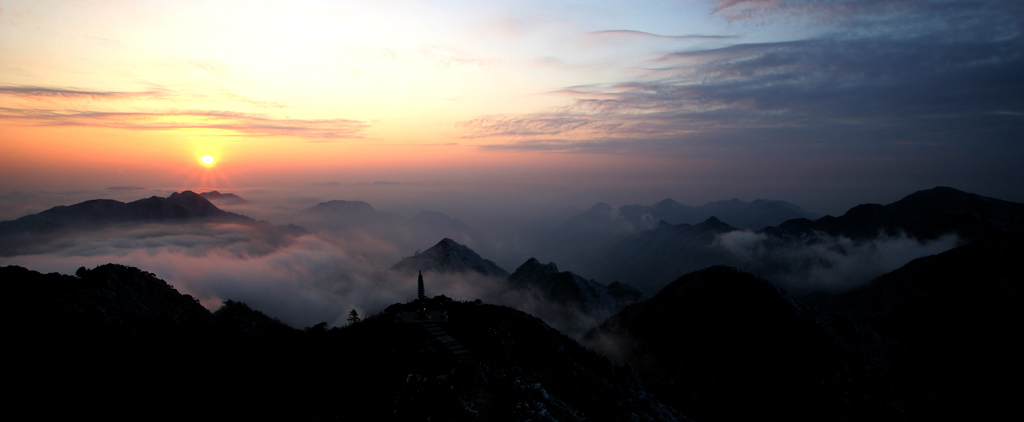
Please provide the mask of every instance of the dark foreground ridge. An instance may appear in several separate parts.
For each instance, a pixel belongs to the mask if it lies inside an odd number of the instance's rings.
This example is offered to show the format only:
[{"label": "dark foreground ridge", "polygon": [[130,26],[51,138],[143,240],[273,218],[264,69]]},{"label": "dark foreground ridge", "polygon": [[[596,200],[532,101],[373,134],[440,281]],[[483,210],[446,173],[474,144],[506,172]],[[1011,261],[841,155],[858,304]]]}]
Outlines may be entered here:
[{"label": "dark foreground ridge", "polygon": [[[633,372],[585,348],[533,317],[510,308],[471,302],[457,302],[442,296],[388,307],[385,311],[344,327],[327,329],[325,323],[297,331],[238,302],[228,301],[218,312],[210,313],[189,295],[182,295],[150,273],[110,263],[91,270],[80,269],[77,276],[39,273],[14,266],[0,268],[5,296],[4,334],[16,368],[5,379],[18,387],[9,400],[9,411],[44,412],[48,418],[102,416],[106,419],[137,419],[141,416],[177,416],[192,419],[232,419],[343,420],[354,416],[364,420],[555,420],[562,421],[605,420],[669,421],[685,420],[679,413],[651,398]],[[398,315],[422,308],[447,314],[448,320],[431,324],[457,340],[471,357],[457,355],[422,324],[397,323]]]},{"label": "dark foreground ridge", "polygon": [[1018,264],[1024,253],[1024,236],[1011,232],[965,245],[937,255],[921,258],[878,278],[862,288],[836,295],[817,294],[798,300],[770,282],[730,267],[716,266],[682,276],[647,301],[628,306],[585,336],[583,341],[635,367],[656,398],[699,421],[764,420],[812,421],[830,420],[991,420],[1014,410],[1017,390],[1006,386],[1024,375],[1024,268]]},{"label": "dark foreground ridge", "polygon": [[651,383],[652,393],[696,420],[831,420],[898,419],[900,412],[884,397],[879,397],[880,385],[889,381],[876,369],[843,350],[836,335],[817,322],[814,314],[772,283],[728,267],[719,266],[698,271],[679,278],[646,302],[631,305],[590,333],[584,341],[606,341],[621,347],[616,351],[619,358],[636,366]]}]

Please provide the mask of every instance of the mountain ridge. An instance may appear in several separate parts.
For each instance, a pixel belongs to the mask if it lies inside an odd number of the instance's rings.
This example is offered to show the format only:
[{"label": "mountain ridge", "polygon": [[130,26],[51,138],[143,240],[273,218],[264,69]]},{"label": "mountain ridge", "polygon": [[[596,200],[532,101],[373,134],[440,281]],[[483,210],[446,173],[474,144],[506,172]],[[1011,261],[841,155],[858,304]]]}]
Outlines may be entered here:
[{"label": "mountain ridge", "polygon": [[586,313],[603,312],[613,313],[629,304],[645,300],[644,295],[638,290],[628,285],[616,282],[611,285],[605,285],[589,280],[569,271],[559,271],[555,263],[542,264],[536,258],[530,258],[507,277],[507,282],[512,289],[525,289],[534,288],[541,292],[547,299],[557,304],[573,306]]},{"label": "mountain ridge", "polygon": [[432,247],[422,252],[403,259],[391,267],[392,270],[409,271],[435,271],[441,273],[449,273],[471,271],[487,276],[503,279],[508,277],[509,273],[490,260],[483,258],[473,250],[448,238],[444,238]]},{"label": "mountain ridge", "polygon": [[222,210],[199,194],[188,190],[181,192],[175,192],[165,198],[154,196],[126,203],[107,199],[90,200],[71,205],[58,206],[13,220],[0,222],[0,256],[10,256],[22,253],[33,254],[55,246],[50,242],[59,242],[76,236],[89,238],[96,231],[111,228],[123,228],[139,224],[185,224],[194,223],[237,224],[251,227],[265,242],[280,242],[284,239],[308,233],[303,227],[295,225],[277,226],[242,215]]},{"label": "mountain ridge", "polygon": [[[188,295],[182,295],[149,272],[110,263],[90,270],[80,269],[77,276],[42,274],[19,267],[0,267],[4,289],[29,295],[45,290],[51,293],[4,308],[6,318],[0,319],[19,367],[8,372],[7,379],[23,388],[9,395],[12,410],[38,408],[59,396],[62,406],[47,410],[48,416],[101,415],[108,419],[137,419],[140,408],[159,409],[163,416],[308,420],[335,420],[354,413],[376,420],[423,420],[429,417],[455,421],[516,419],[686,421],[677,411],[653,399],[633,372],[585,348],[534,317],[506,307],[470,302],[457,302],[443,296],[393,305],[348,326],[328,328],[325,323],[299,330],[280,324],[243,304],[229,300],[213,314]],[[423,323],[402,323],[399,315],[425,308],[447,316],[428,328]],[[469,352],[468,359],[458,360],[431,332],[439,328],[458,339]],[[189,391],[189,406],[168,406],[166,397]],[[217,382],[208,382],[194,370],[205,367],[217,372]],[[112,404],[113,397],[132,406]]]},{"label": "mountain ridge", "polygon": [[[637,368],[656,396],[698,420],[793,420],[800,421],[861,419],[866,417],[901,418],[907,416],[898,403],[903,399],[932,404],[929,399],[915,394],[891,393],[890,388],[913,389],[897,375],[889,372],[884,362],[876,362],[857,353],[809,308],[773,283],[730,267],[714,266],[681,276],[646,301],[629,306],[587,334],[584,341]],[[671,327],[672,336],[666,335],[665,327]]]},{"label": "mountain ridge", "polygon": [[855,239],[873,238],[881,234],[895,236],[901,233],[920,239],[934,239],[944,234],[955,233],[967,243],[1009,230],[1024,233],[1024,205],[964,192],[953,188],[942,186],[915,192],[887,205],[873,204],[863,204],[853,207],[840,217],[825,216],[813,221],[796,219],[762,231],[770,235],[796,237],[807,236],[816,231],[835,236],[843,236]]}]

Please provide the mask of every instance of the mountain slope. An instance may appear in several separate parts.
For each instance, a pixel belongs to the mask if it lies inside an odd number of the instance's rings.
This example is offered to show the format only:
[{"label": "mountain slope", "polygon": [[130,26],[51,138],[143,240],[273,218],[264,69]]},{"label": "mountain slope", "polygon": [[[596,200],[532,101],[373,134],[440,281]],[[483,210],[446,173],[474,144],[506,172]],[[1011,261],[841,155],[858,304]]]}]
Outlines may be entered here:
[{"label": "mountain slope", "polygon": [[507,280],[510,287],[514,289],[535,289],[548,300],[559,305],[572,307],[586,313],[604,313],[611,315],[629,304],[643,300],[643,294],[638,290],[622,283],[615,283],[606,286],[567,271],[561,273],[554,263],[542,264],[534,258],[530,258],[510,275]]},{"label": "mountain slope", "polygon": [[670,199],[666,199],[650,206],[632,205],[622,206],[618,213],[637,230],[646,230],[655,228],[658,221],[663,220],[671,224],[696,224],[713,216],[729,225],[744,229],[758,229],[779,224],[790,219],[801,218],[815,219],[821,215],[805,210],[798,206],[784,201],[760,199],[748,203],[735,198],[731,200],[712,202],[699,206],[686,206]]},{"label": "mountain slope", "polygon": [[739,231],[717,219],[694,226],[666,225],[619,239],[595,250],[574,269],[631,284],[650,294],[680,275],[713,265],[731,265],[781,284],[795,294],[805,294],[816,291],[844,291],[863,284],[916,258],[944,251],[955,246],[1008,232],[1024,233],[1024,205],[969,194],[950,188],[939,187],[914,193],[889,205],[865,204],[856,206],[840,217],[825,216],[817,220],[797,219],[757,231]]},{"label": "mountain slope", "polygon": [[[629,205],[616,208],[606,203],[598,203],[583,213],[571,216],[562,224],[546,232],[535,241],[529,255],[538,256],[561,263],[564,267],[587,273],[600,274],[608,269],[594,267],[595,255],[600,255],[602,249],[640,232],[657,229],[664,225],[695,225],[712,218],[734,227],[745,229],[759,229],[796,218],[818,218],[818,214],[807,211],[793,204],[783,201],[761,199],[749,203],[736,199],[714,202],[699,206],[683,205],[671,199],[666,199],[649,206]],[[658,284],[665,283],[685,272],[673,273]],[[645,285],[643,281],[627,278],[631,284],[638,286]],[[686,269],[691,272],[707,265]],[[654,293],[649,289],[643,288],[649,293]]]},{"label": "mountain slope", "polygon": [[248,204],[249,201],[233,193],[223,193],[215,190],[200,193],[201,196],[214,203],[218,203],[224,205],[237,205]]},{"label": "mountain slope", "polygon": [[808,303],[841,319],[868,326],[882,336],[902,346],[893,358],[903,371],[935,389],[934,394],[954,403],[965,418],[978,416],[981,409],[997,417],[998,410],[1015,401],[1014,392],[1003,387],[1006,380],[1024,376],[1024,363],[1019,359],[1024,353],[1024,271],[1018,262],[1024,254],[1024,236],[1017,234],[989,238],[936,255],[915,260],[896,270],[881,276],[859,289],[838,295],[815,295],[806,299]]},{"label": "mountain slope", "polygon": [[0,268],[0,278],[6,298],[10,298],[4,306],[4,311],[10,313],[5,322],[14,330],[42,330],[48,336],[94,338],[132,336],[145,334],[165,337],[187,333],[191,335],[212,335],[215,324],[210,313],[189,295],[183,295],[150,273],[119,265],[107,264],[91,270],[80,268],[75,277],[53,273],[45,275],[19,267],[11,266]]},{"label": "mountain slope", "polygon": [[91,228],[106,224],[134,222],[170,222],[202,219],[243,223],[256,223],[250,218],[221,210],[203,197],[191,191],[170,194],[169,198],[152,197],[127,203],[113,200],[98,199],[67,206],[59,206],[11,221],[0,222],[0,233],[10,234],[34,232],[47,232],[72,228]]},{"label": "mountain slope", "polygon": [[869,239],[881,235],[896,236],[902,232],[917,239],[934,239],[946,234],[955,233],[966,242],[973,241],[1007,231],[1024,232],[1024,205],[968,193],[947,187],[938,187],[916,192],[888,205],[864,204],[856,206],[840,217],[826,216],[814,221],[804,220],[793,220],[774,228],[765,229],[766,233],[775,236],[797,237],[809,235],[815,231],[855,239]]},{"label": "mountain slope", "polygon": [[432,247],[420,253],[403,259],[393,266],[392,270],[409,271],[433,271],[441,273],[449,273],[471,271],[485,275],[503,279],[509,276],[507,271],[499,267],[492,261],[483,258],[471,249],[448,238],[444,238]]},{"label": "mountain slope", "polygon": [[368,203],[361,201],[331,200],[303,210],[296,215],[292,217],[298,224],[314,229],[339,230],[361,229],[370,230],[387,230],[394,226],[404,224],[404,219],[398,215],[377,210]]},{"label": "mountain slope", "polygon": [[738,229],[722,222],[716,218],[711,217],[705,221],[698,224],[663,225],[654,229],[631,235],[615,243],[600,249],[590,258],[588,267],[592,273],[599,274],[608,279],[623,282],[637,287],[648,294],[653,294],[670,281],[684,274],[712,265],[730,264],[734,262],[725,250],[713,246],[718,235]]},{"label": "mountain slope", "polygon": [[772,283],[728,267],[718,266],[687,274],[668,285],[649,300],[629,306],[588,334],[584,340],[613,354],[637,367],[657,397],[697,420],[826,420],[880,418],[899,418],[904,411],[890,401],[888,389],[901,388],[903,384],[884,370],[847,350],[839,337],[807,308]]},{"label": "mountain slope", "polygon": [[[475,231],[459,219],[434,211],[421,211],[409,218],[390,212],[378,210],[368,203],[361,201],[333,200],[324,202],[303,210],[290,217],[296,223],[315,231],[352,239],[361,238],[367,241],[383,241],[393,244],[398,251],[412,251],[434,242],[441,238],[448,238],[464,244],[472,245],[476,250],[485,251],[493,251],[493,242],[485,236]],[[391,265],[395,256],[380,257],[379,265]]]},{"label": "mountain slope", "polygon": [[[241,215],[221,210],[204,197],[191,191],[175,192],[166,198],[152,197],[127,203],[111,200],[92,200],[68,206],[60,206],[14,220],[0,222],[0,256],[52,252],[85,240],[95,241],[114,236],[109,231],[97,237],[96,232],[102,230],[120,231],[129,238],[136,236],[130,229],[142,225],[172,225],[191,234],[209,235],[206,225],[233,224],[244,226],[249,230],[248,235],[258,239],[266,245],[279,245],[289,243],[292,237],[307,233],[305,229],[296,225],[276,226]],[[192,225],[193,230],[184,230],[184,225]]]},{"label": "mountain slope", "polygon": [[[79,253],[90,253],[94,250],[111,246],[115,249],[131,245],[140,240],[153,244],[180,236],[197,236],[207,238],[217,238],[217,226],[235,225],[244,236],[223,237],[214,241],[218,243],[250,243],[247,253],[259,255],[280,246],[289,245],[296,237],[307,234],[305,228],[296,225],[278,226],[242,215],[223,211],[198,194],[187,191],[165,198],[153,197],[127,203],[110,200],[92,200],[73,205],[54,207],[42,212],[9,221],[0,221],[0,256],[40,254],[79,248]],[[111,242],[98,248],[89,246]]]},{"label": "mountain slope", "polygon": [[[426,308],[448,316],[429,330],[422,323],[399,323],[398,315],[425,306],[418,303],[396,304],[357,323],[338,329],[317,325],[301,331],[285,327],[235,301],[212,314],[149,273],[122,266],[108,265],[78,272],[82,277],[38,273],[13,266],[0,269],[4,289],[25,296],[48,291],[34,300],[10,301],[1,322],[11,356],[19,365],[6,373],[6,380],[20,387],[9,395],[9,411],[44,411],[50,417],[102,416],[106,419],[138,419],[139,415],[154,411],[163,417],[235,419],[339,420],[354,415],[371,420],[616,420],[669,421],[685,420],[678,412],[650,398],[632,371],[580,346],[533,317],[513,309],[474,302],[455,302],[441,295],[425,302]],[[469,359],[458,360],[431,330],[442,330],[469,350]]]}]

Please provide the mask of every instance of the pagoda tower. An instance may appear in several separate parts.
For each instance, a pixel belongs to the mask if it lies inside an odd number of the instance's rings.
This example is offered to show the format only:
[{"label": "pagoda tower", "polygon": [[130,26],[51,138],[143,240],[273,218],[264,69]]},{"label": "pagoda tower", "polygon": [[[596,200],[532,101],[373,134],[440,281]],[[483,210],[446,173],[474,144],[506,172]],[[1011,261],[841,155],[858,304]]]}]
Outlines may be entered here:
[{"label": "pagoda tower", "polygon": [[422,270],[419,270],[418,281],[418,300],[422,301],[426,299],[424,287],[423,277],[422,274]]}]

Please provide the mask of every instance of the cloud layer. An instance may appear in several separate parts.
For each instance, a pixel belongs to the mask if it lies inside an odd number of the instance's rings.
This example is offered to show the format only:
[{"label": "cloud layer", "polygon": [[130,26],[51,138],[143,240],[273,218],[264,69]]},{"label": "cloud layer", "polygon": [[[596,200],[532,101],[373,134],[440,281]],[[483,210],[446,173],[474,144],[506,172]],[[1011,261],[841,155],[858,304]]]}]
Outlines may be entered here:
[{"label": "cloud layer", "polygon": [[[181,99],[181,95],[165,90],[138,92],[117,92],[89,91],[33,86],[0,86],[0,96],[7,95],[29,100],[31,104],[20,107],[0,107],[0,122],[5,121],[16,124],[38,126],[76,126],[143,130],[210,129],[224,130],[238,135],[249,136],[291,136],[320,139],[361,138],[361,132],[370,126],[366,122],[344,119],[303,119],[275,118],[263,114],[216,110],[179,110],[165,102],[173,103]],[[125,108],[140,108],[134,104],[123,104],[136,99],[155,100],[159,104],[154,111],[125,111]],[[51,108],[56,105],[49,99],[76,100],[80,102],[62,104],[70,108]],[[122,103],[112,112],[110,103]]]},{"label": "cloud layer", "polygon": [[958,239],[954,233],[931,241],[922,241],[902,235],[893,237],[881,236],[871,240],[857,241],[843,237],[835,237],[820,233],[816,237],[802,241],[784,242],[771,238],[764,234],[745,230],[726,233],[717,237],[715,245],[728,251],[738,258],[737,264],[744,270],[768,279],[797,294],[819,291],[830,293],[844,292],[860,286],[881,275],[896,269],[917,258],[941,253],[957,246]]},{"label": "cloud layer", "polygon": [[719,40],[730,44],[671,51],[645,63],[646,73],[634,78],[605,83],[565,87],[556,92],[576,99],[572,105],[536,113],[480,116],[460,123],[464,138],[484,140],[483,150],[523,150],[610,154],[633,154],[677,158],[699,158],[730,167],[754,167],[764,176],[780,176],[780,168],[799,169],[805,179],[817,170],[806,163],[842,162],[827,168],[826,177],[851,183],[850,176],[872,184],[880,170],[901,181],[949,180],[962,185],[993,186],[1024,176],[1024,171],[1005,157],[1023,155],[1024,101],[1024,38],[1021,31],[1024,9],[1018,1],[748,1],[724,0],[717,3],[716,13],[739,19],[798,19],[789,23],[807,35],[786,40]]},{"label": "cloud layer", "polygon": [[[191,294],[209,309],[216,310],[224,300],[242,301],[299,329],[325,320],[332,326],[346,325],[349,312],[354,309],[363,316],[381,311],[392,303],[403,303],[416,298],[416,274],[386,269],[400,259],[403,247],[391,235],[366,231],[322,232],[295,236],[273,235],[270,227],[227,224],[187,223],[183,224],[148,224],[64,233],[34,247],[32,253],[0,258],[0,265],[17,265],[37,271],[73,274],[78,267],[90,268],[107,263],[128,265],[152,272],[183,293]],[[514,307],[540,317],[565,333],[578,336],[609,315],[584,315],[576,310],[553,305],[534,292],[509,290],[503,280],[473,273],[441,274],[427,272],[425,276],[428,296],[445,295],[457,300],[477,300]]]}]

